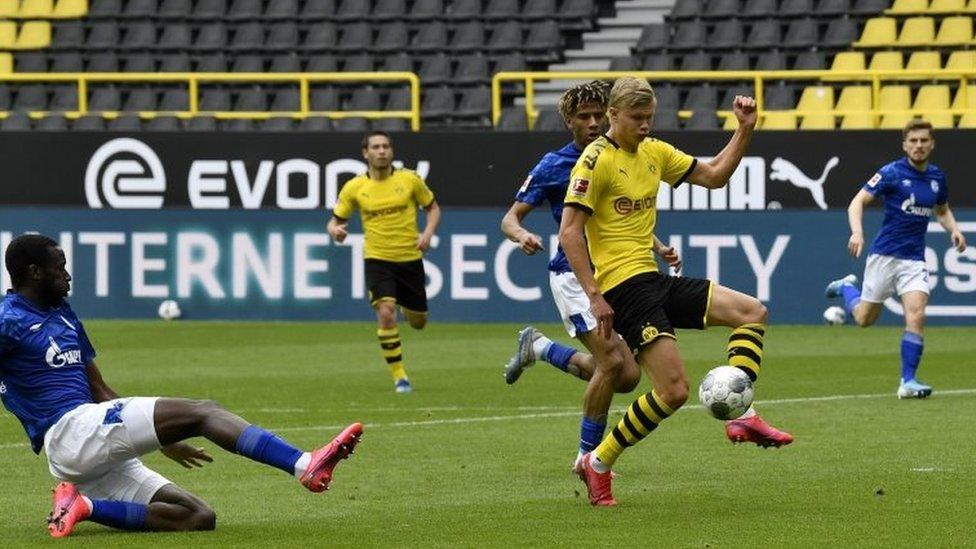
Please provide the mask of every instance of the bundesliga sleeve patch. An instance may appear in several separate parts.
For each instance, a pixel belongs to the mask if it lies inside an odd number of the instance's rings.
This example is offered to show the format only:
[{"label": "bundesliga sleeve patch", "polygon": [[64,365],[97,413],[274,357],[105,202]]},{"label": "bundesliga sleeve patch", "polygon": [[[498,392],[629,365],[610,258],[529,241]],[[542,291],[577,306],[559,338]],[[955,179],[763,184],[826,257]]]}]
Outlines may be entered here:
[{"label": "bundesliga sleeve patch", "polygon": [[582,178],[578,178],[573,180],[572,184],[571,191],[575,196],[582,197],[586,195],[590,181]]},{"label": "bundesliga sleeve patch", "polygon": [[530,174],[524,181],[523,185],[520,188],[518,192],[522,193],[526,192],[530,184],[532,179],[532,175]]},{"label": "bundesliga sleeve patch", "polygon": [[875,173],[869,181],[868,179],[867,185],[872,188],[876,186],[881,181],[882,177],[880,173]]}]

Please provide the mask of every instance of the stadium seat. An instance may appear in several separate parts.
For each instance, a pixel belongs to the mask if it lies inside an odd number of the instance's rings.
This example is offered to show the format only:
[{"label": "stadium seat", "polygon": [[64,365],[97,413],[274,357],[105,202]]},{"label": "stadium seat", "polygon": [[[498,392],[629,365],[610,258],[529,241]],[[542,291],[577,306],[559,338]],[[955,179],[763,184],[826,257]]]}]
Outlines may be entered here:
[{"label": "stadium seat", "polygon": [[16,72],[20,73],[29,72],[48,72],[48,62],[47,55],[42,52],[25,52],[17,55],[16,60]]},{"label": "stadium seat", "polygon": [[167,20],[181,21],[190,18],[192,10],[192,4],[191,0],[162,0],[156,15],[156,19]]},{"label": "stadium seat", "polygon": [[794,114],[787,112],[768,111],[763,114],[761,122],[761,129],[766,130],[795,130],[797,122]]},{"label": "stadium seat", "polygon": [[228,72],[228,60],[224,53],[220,52],[216,52],[198,56],[195,70],[198,72]]},{"label": "stadium seat", "polygon": [[946,63],[945,70],[976,70],[976,51],[968,50],[958,50],[950,53],[949,57]]},{"label": "stadium seat", "polygon": [[260,112],[268,110],[268,95],[266,91],[259,86],[252,86],[239,93],[236,98],[233,105],[233,110],[240,111]]},{"label": "stadium seat", "polygon": [[210,112],[217,111],[227,111],[231,110],[231,98],[230,93],[227,89],[221,88],[209,88],[200,90],[200,99],[198,107],[200,111]]},{"label": "stadium seat", "polygon": [[156,47],[161,50],[176,51],[184,50],[191,42],[191,38],[192,34],[189,25],[181,22],[171,22],[164,25]]},{"label": "stadium seat", "polygon": [[538,61],[554,62],[558,60],[560,54],[558,50],[562,49],[563,39],[558,24],[553,20],[535,22],[530,24],[523,44],[523,48],[531,59]]},{"label": "stadium seat", "polygon": [[791,21],[784,37],[782,46],[788,48],[809,48],[818,44],[819,36],[817,23],[811,18],[804,18]]},{"label": "stadium seat", "polygon": [[197,116],[186,120],[185,119],[183,126],[185,131],[208,132],[213,132],[217,130],[217,122],[213,117],[205,116]]},{"label": "stadium seat", "polygon": [[929,14],[963,13],[966,10],[965,5],[967,0],[932,0],[928,7],[927,12]]},{"label": "stadium seat", "polygon": [[205,20],[212,21],[216,19],[222,19],[227,10],[226,0],[196,0],[191,18],[198,20]]},{"label": "stadium seat", "polygon": [[776,50],[762,52],[759,56],[756,63],[755,70],[771,71],[772,70],[786,70],[786,65],[787,65],[785,53],[777,50]]},{"label": "stadium seat", "polygon": [[396,52],[405,50],[409,43],[409,33],[407,24],[401,21],[397,21],[384,24],[380,26],[376,39],[371,48],[372,51],[384,54],[391,54]]},{"label": "stadium seat", "polygon": [[796,108],[801,111],[832,111],[834,108],[834,91],[832,87],[828,86],[807,86],[803,91]]},{"label": "stadium seat", "polygon": [[948,85],[924,85],[919,89],[912,107],[916,115],[920,115],[927,120],[932,123],[935,128],[940,129],[953,128],[953,117],[950,113],[937,111],[947,111],[950,107],[950,93]]},{"label": "stadium seat", "polygon": [[855,0],[851,10],[851,15],[864,16],[869,16],[880,15],[883,11],[889,7],[888,0]]},{"label": "stadium seat", "polygon": [[972,17],[968,16],[955,16],[953,17],[947,17],[943,19],[936,37],[933,43],[938,46],[948,46],[973,44],[973,24]]},{"label": "stadium seat", "polygon": [[670,27],[664,24],[657,23],[644,26],[633,51],[639,54],[650,52],[659,52],[666,48],[670,41]]},{"label": "stadium seat", "polygon": [[748,19],[762,19],[774,16],[777,10],[777,5],[775,0],[746,0],[745,6],[742,12],[741,17]]},{"label": "stadium seat", "polygon": [[376,60],[370,53],[362,53],[345,58],[342,69],[342,72],[373,72],[376,67]]},{"label": "stadium seat", "polygon": [[554,132],[566,130],[565,122],[562,117],[555,108],[548,107],[546,108],[540,108],[539,112],[532,129],[534,131],[547,131]]},{"label": "stadium seat", "polygon": [[326,19],[332,16],[335,12],[335,0],[306,0],[303,5],[300,17],[301,21],[318,21]]},{"label": "stadium seat", "polygon": [[709,84],[702,84],[690,88],[681,107],[682,110],[688,110],[697,112],[702,111],[715,111],[718,106],[717,88]]},{"label": "stadium seat", "polygon": [[[483,25],[479,20],[465,22],[455,29],[449,48],[452,52],[468,52],[482,49],[485,44],[485,31]],[[506,47],[511,48],[516,45],[509,43]],[[521,44],[521,37],[519,37],[518,44]],[[493,34],[500,32],[496,29]]]},{"label": "stadium seat", "polygon": [[[54,4],[53,0],[22,0],[20,7],[17,13],[17,17],[23,19],[50,19],[54,11]],[[138,0],[130,0],[130,2],[134,2]]]},{"label": "stadium seat", "polygon": [[310,110],[315,111],[339,111],[339,95],[337,89],[331,86],[322,86],[314,88],[310,91]]},{"label": "stadium seat", "polygon": [[[54,72],[85,72],[84,59],[79,52],[66,52],[53,56],[49,71]],[[9,72],[9,70],[4,70],[9,66],[4,63],[9,63],[10,54],[0,54],[0,73]]]},{"label": "stadium seat", "polygon": [[292,73],[303,72],[302,63],[302,58],[294,53],[280,53],[274,55],[271,59],[270,67],[268,68],[268,72],[277,73]]},{"label": "stadium seat", "polygon": [[886,71],[895,72],[903,70],[903,55],[901,51],[881,51],[873,54],[868,69],[874,71]]},{"label": "stadium seat", "polygon": [[671,38],[670,48],[677,50],[695,50],[700,49],[705,46],[706,38],[706,25],[701,21],[697,20],[680,22]]},{"label": "stadium seat", "polygon": [[739,16],[741,11],[740,0],[708,0],[703,12],[703,17],[711,19],[725,19]]},{"label": "stadium seat", "polygon": [[416,0],[410,11],[406,14],[405,18],[411,21],[427,21],[440,18],[444,13],[444,4],[443,0]]},{"label": "stadium seat", "polygon": [[507,21],[517,19],[519,14],[519,0],[489,0],[481,16],[486,20],[491,21]]},{"label": "stadium seat", "polygon": [[270,51],[289,52],[294,50],[298,47],[299,30],[297,24],[292,21],[281,21],[270,24],[264,45],[264,51]]},{"label": "stadium seat", "polygon": [[423,24],[415,35],[412,43],[409,48],[412,52],[419,53],[430,53],[446,49],[448,32],[445,24],[441,21],[430,21]]},{"label": "stadium seat", "polygon": [[913,113],[895,113],[889,114],[882,115],[880,123],[878,127],[880,129],[896,129],[900,130],[904,128],[906,124],[914,118]]},{"label": "stadium seat", "polygon": [[85,32],[85,28],[82,22],[78,21],[64,21],[56,23],[54,28],[51,48],[59,50],[68,50],[85,49],[86,45]]},{"label": "stadium seat", "polygon": [[0,18],[7,19],[16,18],[20,8],[18,0],[0,0]]},{"label": "stadium seat", "polygon": [[133,112],[152,111],[156,110],[158,105],[157,100],[157,94],[155,90],[150,88],[139,88],[129,92],[122,106],[122,110],[126,112]]},{"label": "stadium seat", "polygon": [[591,24],[588,20],[597,14],[597,8],[593,0],[563,0],[557,15],[562,24],[568,28],[574,28],[582,30],[590,30]]},{"label": "stadium seat", "polygon": [[830,68],[831,71],[863,71],[866,67],[866,60],[863,52],[841,52],[835,55]]},{"label": "stadium seat", "polygon": [[156,64],[155,59],[151,54],[145,53],[140,53],[136,54],[131,54],[124,57],[122,68],[123,72],[136,72],[145,73],[156,72]]},{"label": "stadium seat", "polygon": [[477,87],[464,90],[458,103],[456,110],[452,116],[460,118],[476,119],[487,125],[491,101],[491,95],[488,87]]},{"label": "stadium seat", "polygon": [[257,124],[257,128],[261,131],[266,132],[268,131],[273,132],[286,132],[294,130],[294,123],[289,117],[273,117],[262,121]]},{"label": "stadium seat", "polygon": [[657,106],[659,110],[669,110],[678,111],[680,104],[680,97],[679,88],[669,83],[667,84],[657,85],[653,87],[657,101]]},{"label": "stadium seat", "polygon": [[777,47],[781,44],[781,30],[779,22],[773,19],[765,19],[756,22],[752,27],[745,44],[748,48],[763,49],[767,49]]},{"label": "stadium seat", "polygon": [[661,53],[659,54],[651,54],[646,57],[645,58],[642,65],[642,70],[649,71],[669,71],[674,70],[675,64],[675,60],[673,55],[665,53]]},{"label": "stadium seat", "polygon": [[355,89],[350,98],[344,105],[344,110],[359,111],[377,111],[382,109],[382,100],[379,91],[375,88],[370,86]]},{"label": "stadium seat", "polygon": [[133,19],[137,19],[150,18],[155,16],[157,11],[157,4],[156,0],[128,0],[123,11],[119,15],[124,18]]},{"label": "stadium seat", "polygon": [[454,112],[456,105],[456,100],[454,92],[449,88],[442,86],[424,90],[421,107],[421,111],[425,120],[438,121],[442,120],[449,116]]},{"label": "stadium seat", "polygon": [[[380,118],[371,121],[370,126],[371,130],[389,132],[403,132],[411,130],[409,123],[406,119],[398,118]],[[484,126],[488,126],[487,122]]]},{"label": "stadium seat", "polygon": [[86,70],[89,72],[119,72],[119,62],[117,54],[113,51],[102,51],[91,54],[88,58]]},{"label": "stadium seat", "polygon": [[332,48],[339,52],[346,52],[350,53],[363,51],[368,49],[372,44],[372,28],[369,23],[363,22],[356,22],[342,26],[341,37]]},{"label": "stadium seat", "polygon": [[219,22],[213,22],[201,26],[193,44],[193,49],[198,50],[223,50],[227,42],[227,29],[223,23]]},{"label": "stadium seat", "polygon": [[822,52],[816,51],[804,51],[798,55],[794,62],[793,70],[824,70],[826,67],[826,61]]},{"label": "stadium seat", "polygon": [[[0,52],[0,74],[5,74],[13,72],[13,57],[10,53],[4,52]],[[76,71],[73,69],[69,69],[61,72],[79,72],[82,70],[80,68]],[[57,57],[56,60],[57,63]]]},{"label": "stadium seat", "polygon": [[180,120],[176,117],[175,116],[163,116],[157,116],[147,121],[144,125],[144,129],[147,131],[172,132],[181,130]]},{"label": "stadium seat", "polygon": [[37,84],[29,84],[20,86],[14,99],[12,105],[12,110],[24,111],[43,110],[47,110],[47,90],[43,85]]},{"label": "stadium seat", "polygon": [[227,11],[224,16],[226,20],[239,22],[244,21],[251,21],[260,19],[262,15],[262,0],[232,0]]},{"label": "stadium seat", "polygon": [[49,114],[37,121],[34,126],[34,130],[41,131],[68,131],[68,120],[62,115],[56,114]]},{"label": "stadium seat", "polygon": [[846,16],[851,10],[851,4],[850,0],[819,0],[815,8],[814,13],[821,17],[826,16]]},{"label": "stadium seat", "polygon": [[855,20],[844,17],[831,20],[820,42],[820,47],[831,48],[847,48],[857,37],[857,26]]},{"label": "stadium seat", "polygon": [[263,15],[263,19],[271,21],[282,20],[295,20],[298,16],[298,0],[275,0],[268,3]]},{"label": "stadium seat", "polygon": [[890,8],[885,10],[884,14],[901,15],[908,15],[912,14],[916,15],[925,13],[928,8],[928,0],[895,0]]},{"label": "stadium seat", "polygon": [[9,113],[0,123],[0,130],[5,131],[29,131],[31,128],[30,118],[24,113],[15,112],[13,113]]},{"label": "stadium seat", "polygon": [[611,58],[608,70],[613,71],[632,71],[641,70],[639,59],[633,56],[619,56]]},{"label": "stadium seat", "polygon": [[322,54],[320,55],[316,55],[310,58],[307,64],[306,69],[307,72],[336,72],[338,69],[338,61],[336,57],[329,54]]},{"label": "stadium seat", "polygon": [[878,17],[872,18],[867,21],[861,34],[860,39],[852,44],[856,47],[876,47],[895,46],[897,35],[896,19],[888,17]]},{"label": "stadium seat", "polygon": [[976,129],[976,111],[966,111],[960,118],[957,127],[961,129]]},{"label": "stadium seat", "polygon": [[324,132],[331,131],[333,127],[332,121],[328,117],[314,116],[309,116],[300,121],[296,128],[297,131],[308,132]]},{"label": "stadium seat", "polygon": [[53,90],[52,97],[48,107],[50,110],[63,112],[70,111],[75,111],[79,109],[78,94],[78,90],[77,85],[73,84],[60,84],[52,86]]},{"label": "stadium seat", "polygon": [[370,130],[369,121],[363,117],[347,117],[335,120],[332,124],[335,131],[344,132],[351,132],[362,133]]},{"label": "stadium seat", "polygon": [[714,111],[695,111],[690,118],[685,121],[684,128],[690,130],[716,130],[720,127],[717,115]]},{"label": "stadium seat", "polygon": [[123,8],[123,4],[122,0],[100,0],[96,2],[92,2],[88,15],[92,19],[117,18],[120,13],[121,15]]},{"label": "stadium seat", "polygon": [[681,62],[681,71],[712,71],[712,56],[704,52],[700,51],[683,56]]},{"label": "stadium seat", "polygon": [[71,131],[105,131],[105,120],[99,115],[85,115],[74,120],[71,126]]},{"label": "stadium seat", "polygon": [[881,87],[878,103],[878,109],[882,111],[903,111],[884,113],[881,118],[880,128],[885,129],[899,128],[904,126],[907,121],[911,119],[910,107],[911,99],[911,92],[909,86],[905,85],[889,85]]},{"label": "stadium seat", "polygon": [[723,54],[720,59],[718,65],[717,70],[722,71],[747,71],[751,69],[749,55],[744,52],[738,51],[734,51]]},{"label": "stadium seat", "polygon": [[767,86],[764,91],[763,104],[763,108],[767,110],[789,110],[793,109],[796,103],[795,96],[795,91],[792,86],[779,84],[781,85],[777,85]]},{"label": "stadium seat", "polygon": [[905,68],[907,71],[915,70],[936,71],[941,70],[941,54],[937,51],[917,51],[912,53]]},{"label": "stadium seat", "polygon": [[526,1],[519,15],[521,19],[531,21],[551,18],[558,13],[556,0],[526,0]]},{"label": "stadium seat", "polygon": [[786,18],[807,17],[813,15],[813,0],[783,0],[777,12],[777,17],[781,19]]},{"label": "stadium seat", "polygon": [[744,31],[742,23],[737,19],[732,18],[720,21],[709,36],[706,42],[706,47],[710,49],[732,49],[741,46],[744,39]]},{"label": "stadium seat", "polygon": [[861,130],[874,129],[877,125],[877,116],[872,114],[854,114],[842,116],[841,119],[840,128],[846,130]]},{"label": "stadium seat", "polygon": [[460,85],[479,85],[488,83],[490,80],[488,58],[479,53],[461,57],[457,61],[457,67],[454,73],[453,81]]},{"label": "stadium seat", "polygon": [[520,106],[505,106],[502,110],[497,126],[495,128],[496,131],[527,131],[528,129],[524,108]]},{"label": "stadium seat", "polygon": [[367,19],[369,15],[370,2],[366,2],[361,0],[342,0],[332,17],[337,21],[341,22],[358,21]]},{"label": "stadium seat", "polygon": [[0,83],[0,110],[9,110],[11,105],[11,93],[10,88],[6,85]]},{"label": "stadium seat", "polygon": [[672,20],[693,19],[698,18],[702,12],[702,4],[701,0],[676,0],[669,15],[667,17]]},{"label": "stadium seat", "polygon": [[730,110],[735,97],[735,96],[740,95],[744,96],[755,97],[755,92],[752,85],[737,85],[726,89],[722,98],[718,104],[718,110]]},{"label": "stadium seat", "polygon": [[156,27],[151,21],[139,21],[127,25],[121,43],[117,46],[123,50],[147,50],[156,45]]},{"label": "stadium seat", "polygon": [[269,110],[273,111],[299,111],[301,106],[300,93],[297,87],[290,87],[278,89],[272,92],[270,104]]},{"label": "stadium seat", "polygon": [[[851,111],[868,111],[872,110],[872,90],[870,86],[860,85],[850,85],[842,88],[835,109],[840,112]],[[849,114],[844,114],[843,117],[852,116]]]},{"label": "stadium seat", "polygon": [[189,97],[186,89],[169,89],[164,91],[158,105],[159,111],[168,111],[172,112],[189,110]]},{"label": "stadium seat", "polygon": [[304,51],[322,52],[331,50],[336,45],[338,32],[335,25],[327,22],[315,24],[310,28],[303,41],[300,49]]},{"label": "stadium seat", "polygon": [[827,114],[808,115],[800,117],[799,130],[834,130],[836,125],[835,116],[831,113]]},{"label": "stadium seat", "polygon": [[27,50],[47,48],[51,43],[51,25],[49,21],[26,21],[21,26],[16,40],[11,49],[22,50]]},{"label": "stadium seat", "polygon": [[262,24],[255,21],[236,26],[231,40],[228,45],[228,49],[240,52],[247,51],[260,51],[265,41],[266,27]]},{"label": "stadium seat", "polygon": [[449,81],[451,73],[451,66],[450,59],[445,53],[440,53],[433,56],[429,56],[422,59],[420,67],[418,71],[418,76],[424,85],[437,85],[445,83]]},{"label": "stadium seat", "polygon": [[909,46],[924,46],[932,43],[935,38],[935,23],[933,18],[929,17],[912,17],[905,20],[903,24],[897,40],[897,45],[902,47]]},{"label": "stadium seat", "polygon": [[107,131],[126,132],[138,132],[142,130],[142,126],[141,119],[135,115],[123,115],[109,121],[106,126]]},{"label": "stadium seat", "polygon": [[401,88],[391,91],[388,96],[383,110],[392,111],[403,111],[410,110],[411,106],[411,92],[408,88],[402,87]]},{"label": "stadium seat", "polygon": [[676,110],[660,110],[660,109],[655,112],[652,125],[653,130],[678,130],[680,127],[680,120]]},{"label": "stadium seat", "polygon": [[955,95],[953,99],[952,108],[961,110],[964,109],[971,111],[976,110],[976,85],[969,85],[964,88],[961,87],[957,88]]},{"label": "stadium seat", "polygon": [[482,9],[481,0],[453,0],[448,11],[444,15],[445,19],[456,21],[461,21],[481,18]]}]

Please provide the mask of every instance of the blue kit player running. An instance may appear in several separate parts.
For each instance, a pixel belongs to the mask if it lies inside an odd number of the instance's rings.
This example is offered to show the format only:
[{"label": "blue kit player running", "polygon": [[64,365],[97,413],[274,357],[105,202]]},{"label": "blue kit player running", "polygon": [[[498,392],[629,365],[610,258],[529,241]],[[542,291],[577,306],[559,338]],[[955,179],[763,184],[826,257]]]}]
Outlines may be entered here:
[{"label": "blue kit player running", "polygon": [[204,450],[181,442],[192,437],[204,437],[225,449],[292,474],[311,492],[327,490],[336,464],[352,452],[362,433],[362,424],[353,423],[328,444],[312,452],[303,452],[271,433],[253,425],[210,401],[150,397],[120,398],[105,382],[94,360],[96,353],[83,325],[64,298],[68,295],[71,278],[66,269],[65,255],[54,240],[37,234],[17,236],[8,246],[4,259],[14,287],[0,304],[0,397],[6,409],[20,420],[36,453],[45,448],[50,472],[58,481],[48,527],[52,537],[67,537],[79,521],[89,520],[114,528],[129,530],[212,530],[215,526],[215,513],[208,504],[145,466],[137,457],[156,450],[189,469],[213,460]]},{"label": "blue kit player running", "polygon": [[949,207],[945,173],[929,162],[935,143],[931,123],[914,118],[903,131],[903,146],[906,156],[883,167],[871,178],[851,201],[848,212],[851,235],[848,245],[849,252],[855,257],[860,256],[864,246],[862,222],[864,207],[879,197],[883,202],[885,211],[882,226],[868,252],[863,288],[858,290],[856,276],[852,274],[832,282],[826,288],[827,298],[842,297],[847,312],[860,327],[873,325],[881,313],[883,301],[896,294],[900,297],[904,311],[905,329],[901,342],[901,380],[897,393],[898,398],[925,398],[931,394],[932,387],[919,381],[916,376],[923,350],[923,334],[929,291],[928,273],[924,257],[926,231],[933,212],[941,226],[949,233],[953,245],[960,253],[966,249],[966,242]]}]

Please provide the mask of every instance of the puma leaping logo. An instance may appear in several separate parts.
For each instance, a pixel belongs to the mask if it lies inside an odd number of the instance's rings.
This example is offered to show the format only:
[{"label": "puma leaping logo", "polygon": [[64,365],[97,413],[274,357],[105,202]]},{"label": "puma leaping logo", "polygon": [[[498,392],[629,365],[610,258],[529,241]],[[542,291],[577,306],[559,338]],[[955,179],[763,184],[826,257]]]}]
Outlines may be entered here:
[{"label": "puma leaping logo", "polygon": [[811,192],[813,199],[820,209],[824,210],[828,209],[823,186],[830,171],[839,164],[839,158],[835,156],[829,159],[819,179],[814,180],[805,175],[799,168],[789,161],[779,157],[775,158],[771,164],[772,171],[769,176],[771,180],[786,181],[797,187],[806,189]]}]

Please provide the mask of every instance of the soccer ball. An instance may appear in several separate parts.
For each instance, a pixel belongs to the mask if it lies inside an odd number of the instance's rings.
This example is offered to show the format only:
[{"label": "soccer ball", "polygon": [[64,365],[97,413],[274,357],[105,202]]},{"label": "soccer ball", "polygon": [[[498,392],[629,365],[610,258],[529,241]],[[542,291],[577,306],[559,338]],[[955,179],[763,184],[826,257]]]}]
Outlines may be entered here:
[{"label": "soccer ball", "polygon": [[165,300],[158,306],[158,316],[164,320],[174,320],[180,318],[182,313],[179,304],[174,300]]},{"label": "soccer ball", "polygon": [[840,325],[845,323],[847,316],[845,310],[838,306],[831,306],[826,309],[823,314],[823,318],[828,325]]},{"label": "soccer ball", "polygon": [[753,383],[745,372],[738,368],[731,366],[718,366],[709,371],[702,381],[699,390],[699,400],[708,413],[717,419],[724,420],[736,419],[746,412],[752,404],[754,393]]}]

